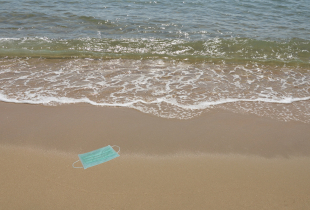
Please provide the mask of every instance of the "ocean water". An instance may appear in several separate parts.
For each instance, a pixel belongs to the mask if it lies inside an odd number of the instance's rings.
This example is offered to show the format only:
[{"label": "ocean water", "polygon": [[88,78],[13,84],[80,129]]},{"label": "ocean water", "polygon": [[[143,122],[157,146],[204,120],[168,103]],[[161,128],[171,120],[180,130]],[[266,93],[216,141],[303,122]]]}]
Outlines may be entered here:
[{"label": "ocean water", "polygon": [[0,100],[7,102],[51,105],[55,106],[68,103],[87,103],[100,106],[118,106],[132,108],[164,118],[190,119],[215,108],[225,109],[240,113],[251,113],[285,121],[299,121],[310,124],[310,5],[308,0],[209,0],[193,0],[189,1],[169,0],[156,1],[130,0],[44,0],[0,0]]}]

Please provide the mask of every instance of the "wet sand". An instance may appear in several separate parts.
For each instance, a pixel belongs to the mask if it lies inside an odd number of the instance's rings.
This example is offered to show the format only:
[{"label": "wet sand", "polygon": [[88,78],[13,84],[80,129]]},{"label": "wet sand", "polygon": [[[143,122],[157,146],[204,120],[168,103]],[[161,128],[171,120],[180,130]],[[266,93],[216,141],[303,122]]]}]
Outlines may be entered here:
[{"label": "wet sand", "polygon": [[[174,120],[160,118],[131,109],[99,107],[82,104],[51,107],[36,105],[0,103],[0,154],[1,160],[0,187],[0,209],[282,209],[310,209],[310,125],[297,122],[282,122],[252,115],[242,115],[220,110],[214,110],[199,117],[189,120]],[[72,163],[78,159],[77,154],[87,152],[108,145],[116,144],[121,147],[121,156],[108,162],[85,170],[72,168]]]}]

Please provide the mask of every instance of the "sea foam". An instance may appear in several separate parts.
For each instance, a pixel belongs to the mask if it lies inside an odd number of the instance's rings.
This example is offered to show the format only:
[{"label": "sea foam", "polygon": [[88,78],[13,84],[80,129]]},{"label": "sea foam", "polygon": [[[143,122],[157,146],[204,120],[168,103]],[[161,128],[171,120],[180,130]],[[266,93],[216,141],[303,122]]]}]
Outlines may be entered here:
[{"label": "sea foam", "polygon": [[[108,60],[68,59],[51,60],[47,59],[5,59],[1,61],[0,80],[1,87],[0,94],[0,100],[7,102],[52,105],[62,104],[83,103],[99,106],[109,106],[134,108],[146,113],[150,113],[162,117],[184,119],[195,117],[208,110],[219,107],[236,111],[254,113],[259,114],[258,110],[264,110],[265,114],[267,104],[275,104],[268,108],[270,116],[287,120],[287,116],[295,116],[292,118],[308,123],[310,93],[309,82],[310,74],[309,70],[302,68],[269,66],[253,64],[244,65],[210,64],[203,63],[194,64],[182,62],[160,60],[126,60],[122,59]],[[255,103],[255,107],[250,108],[249,103]]]}]

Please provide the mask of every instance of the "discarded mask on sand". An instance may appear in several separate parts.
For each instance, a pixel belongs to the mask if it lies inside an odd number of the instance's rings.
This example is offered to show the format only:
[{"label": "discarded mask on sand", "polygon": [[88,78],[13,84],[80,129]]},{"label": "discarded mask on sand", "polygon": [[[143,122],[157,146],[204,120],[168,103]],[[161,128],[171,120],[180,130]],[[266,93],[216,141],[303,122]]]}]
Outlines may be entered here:
[{"label": "discarded mask on sand", "polygon": [[[79,160],[78,160],[71,165],[75,168],[84,168],[84,169],[103,163],[113,159],[120,156],[119,154],[120,150],[120,147],[115,145],[113,146],[108,145],[108,146],[89,152],[82,154],[78,154],[79,158]],[[77,167],[73,165],[79,161],[81,161],[83,167]],[[117,152],[112,148],[114,147],[118,147],[119,149]]]}]

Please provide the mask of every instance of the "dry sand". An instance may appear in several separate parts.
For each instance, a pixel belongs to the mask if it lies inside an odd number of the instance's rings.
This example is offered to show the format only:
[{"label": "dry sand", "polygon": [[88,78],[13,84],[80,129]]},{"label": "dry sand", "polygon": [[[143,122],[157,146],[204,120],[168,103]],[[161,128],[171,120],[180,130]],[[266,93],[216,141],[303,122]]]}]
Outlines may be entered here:
[{"label": "dry sand", "polygon": [[[310,209],[310,125],[296,122],[281,122],[252,115],[242,115],[219,110],[215,110],[190,120],[169,120],[141,113],[132,109],[97,107],[82,104],[51,107],[35,105],[0,103],[0,155],[1,161],[0,186],[0,209],[209,209],[306,209]],[[111,144],[118,144],[121,148],[120,157],[85,170],[72,168],[72,163],[78,159],[77,155]]]}]

